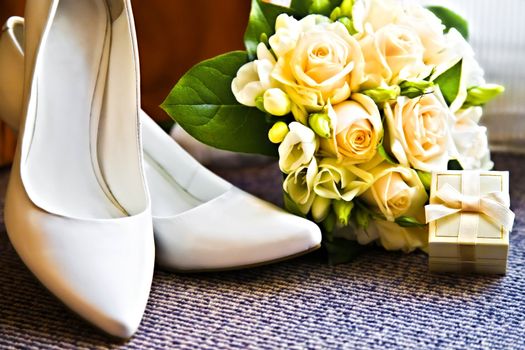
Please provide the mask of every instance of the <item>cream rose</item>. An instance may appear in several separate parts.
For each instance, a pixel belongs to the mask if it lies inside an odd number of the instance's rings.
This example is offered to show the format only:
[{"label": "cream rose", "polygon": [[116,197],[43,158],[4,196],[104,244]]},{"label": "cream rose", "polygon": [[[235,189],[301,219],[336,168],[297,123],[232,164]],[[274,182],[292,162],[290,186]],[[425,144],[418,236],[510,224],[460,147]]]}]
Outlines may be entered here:
[{"label": "cream rose", "polygon": [[396,251],[400,250],[406,253],[419,249],[426,251],[428,247],[428,229],[424,228],[404,228],[395,223],[382,220],[372,220],[366,229],[360,228],[352,224],[346,227],[339,228],[335,231],[334,236],[357,241],[362,245],[366,245],[376,241],[387,250],[392,251]]},{"label": "cream rose", "polygon": [[287,193],[297,206],[297,207],[303,215],[307,215],[311,208],[316,196],[313,190],[314,182],[318,172],[318,165],[315,156],[308,165],[302,165],[293,172],[288,175],[283,183],[283,190]]},{"label": "cream rose", "polygon": [[397,23],[408,27],[419,37],[425,50],[424,55],[425,64],[436,65],[442,64],[449,60],[455,60],[455,58],[449,55],[452,53],[449,51],[451,48],[449,40],[444,32],[445,28],[440,19],[427,9],[418,4],[410,4],[404,7],[406,15],[400,18]]},{"label": "cream rose", "polygon": [[351,201],[357,196],[365,192],[370,186],[373,181],[373,176],[369,173],[352,165],[344,165],[332,158],[324,158],[319,165],[319,171],[314,181],[314,190],[317,195],[329,199],[341,199],[347,201]]},{"label": "cream rose", "polygon": [[432,71],[432,67],[425,64],[423,59],[425,50],[419,37],[409,27],[392,24],[388,24],[375,32],[364,36],[360,41],[365,61],[365,74],[366,82],[362,84],[365,88],[369,89],[384,85],[388,86],[397,84],[403,80],[424,78],[430,75]]},{"label": "cream rose", "polygon": [[366,31],[376,31],[389,24],[396,23],[401,19],[406,16],[404,8],[399,0],[356,0],[352,10],[352,14],[354,27],[358,32],[362,33]]},{"label": "cream rose", "polygon": [[247,63],[240,68],[232,82],[231,87],[233,93],[237,101],[245,106],[256,107],[256,98],[264,94],[265,91],[277,85],[272,81],[271,74],[276,62],[273,56],[263,42],[257,46],[257,60]]},{"label": "cream rose", "polygon": [[[310,15],[298,22],[284,13],[277,18],[276,33],[269,40],[271,46],[278,58],[277,64],[272,72],[272,78],[279,82],[294,104],[305,107],[308,112],[321,110],[330,100],[333,105],[345,100],[350,96],[352,90],[357,89],[362,81],[364,63],[362,53],[358,42],[348,32],[344,25],[338,22],[331,23],[324,17],[316,15]],[[294,113],[299,110],[291,108]],[[298,120],[305,119],[299,115]]]},{"label": "cream rose", "polygon": [[321,151],[329,155],[342,159],[347,164],[357,164],[366,162],[372,159],[376,155],[378,145],[383,136],[383,127],[379,110],[373,100],[365,95],[361,94],[352,94],[352,100],[343,102],[333,107],[333,110],[329,105],[328,112],[334,132],[331,139],[321,139]]},{"label": "cream rose", "polygon": [[298,169],[302,165],[309,164],[312,159],[317,148],[317,143],[315,133],[309,128],[297,122],[292,122],[289,126],[289,131],[280,145],[278,149],[279,155],[279,165],[282,172],[288,174]]},{"label": "cream rose", "polygon": [[374,176],[375,180],[374,184],[360,197],[375,210],[381,213],[385,217],[387,221],[393,222],[398,218],[402,216],[414,217],[424,223],[424,206],[428,199],[426,191],[418,176],[417,172],[412,169],[400,166],[393,166],[383,163],[371,171]]},{"label": "cream rose", "polygon": [[492,169],[494,164],[490,159],[490,153],[488,145],[487,131],[486,127],[479,125],[479,121],[482,115],[482,107],[472,107],[467,109],[459,111],[456,115],[457,119],[452,131],[453,138],[458,152],[458,160],[464,170],[475,170],[477,169],[488,170]]},{"label": "cream rose", "polygon": [[354,26],[360,33],[371,32],[376,32],[387,26],[394,24],[402,26],[408,29],[420,39],[423,49],[423,60],[426,65],[435,67],[435,71],[440,74],[448,69],[458,62],[467,53],[468,47],[461,42],[465,41],[459,32],[453,28],[447,33],[444,32],[445,28],[441,20],[430,11],[421,5],[414,2],[402,2],[395,0],[356,0],[353,9],[353,16]]},{"label": "cream rose", "polygon": [[388,142],[391,151],[401,165],[428,172],[446,170],[449,160],[456,157],[455,147],[450,131],[456,120],[446,104],[438,88],[436,88],[434,94],[429,94],[413,99],[409,99],[405,97],[399,97],[393,105],[386,104],[385,115],[389,133]]},{"label": "cream rose", "polygon": [[424,49],[424,60],[427,65],[436,65],[444,63],[448,59],[454,60],[449,49],[451,48],[449,40],[444,32],[445,27],[439,18],[430,11],[419,4],[412,2],[403,2],[396,0],[356,0],[353,9],[353,14],[354,26],[360,33],[369,32],[376,32],[385,27],[393,24],[400,25],[405,27],[418,36]]}]

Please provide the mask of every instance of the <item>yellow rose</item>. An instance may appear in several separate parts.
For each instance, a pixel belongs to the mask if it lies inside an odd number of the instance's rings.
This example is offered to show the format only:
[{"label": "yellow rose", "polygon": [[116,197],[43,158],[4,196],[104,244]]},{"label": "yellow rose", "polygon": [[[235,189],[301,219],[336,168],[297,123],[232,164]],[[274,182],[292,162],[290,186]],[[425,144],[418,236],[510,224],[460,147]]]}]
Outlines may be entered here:
[{"label": "yellow rose", "polygon": [[428,172],[446,170],[449,160],[456,158],[456,149],[450,132],[455,120],[437,86],[434,94],[429,94],[413,99],[409,99],[405,97],[399,97],[393,105],[387,104],[385,108],[385,115],[389,133],[388,141],[391,152],[403,166],[409,167]]},{"label": "yellow rose", "polygon": [[[349,97],[352,91],[358,89],[362,81],[364,64],[363,57],[359,44],[348,32],[344,25],[338,22],[332,23],[322,16],[312,15],[306,17],[300,21],[296,21],[284,13],[277,18],[276,33],[270,39],[270,44],[278,58],[277,64],[272,72],[272,77],[279,82],[294,104],[304,107],[309,111],[319,111],[326,105],[329,100],[334,104],[344,101]],[[304,119],[302,115],[295,118],[299,120]],[[292,108],[294,114],[300,110]]]},{"label": "yellow rose", "polygon": [[350,201],[367,190],[373,181],[373,175],[353,165],[345,165],[332,158],[324,158],[319,165],[319,170],[314,181],[314,190],[317,195],[323,198]]},{"label": "yellow rose", "polygon": [[378,145],[383,136],[383,127],[379,110],[372,99],[362,94],[352,94],[352,100],[346,101],[334,106],[333,109],[329,106],[329,115],[331,119],[334,132],[332,139],[323,139],[321,142],[321,150],[329,155],[332,155],[344,160],[345,164],[357,164],[369,161],[375,156]]},{"label": "yellow rose", "polygon": [[393,166],[383,163],[371,171],[374,177],[375,181],[369,190],[368,190],[360,197],[372,208],[384,215],[387,221],[393,222],[397,218],[401,216],[406,216],[413,217],[424,223],[424,206],[428,199],[428,195],[415,170],[401,166]]},{"label": "yellow rose", "polygon": [[432,71],[432,67],[425,64],[423,58],[425,50],[418,35],[414,31],[407,27],[393,24],[389,24],[381,28],[374,33],[363,36],[360,42],[365,60],[365,72],[366,82],[362,85],[368,89],[374,88],[383,85],[394,85],[404,80],[413,79],[424,78],[430,75]]}]

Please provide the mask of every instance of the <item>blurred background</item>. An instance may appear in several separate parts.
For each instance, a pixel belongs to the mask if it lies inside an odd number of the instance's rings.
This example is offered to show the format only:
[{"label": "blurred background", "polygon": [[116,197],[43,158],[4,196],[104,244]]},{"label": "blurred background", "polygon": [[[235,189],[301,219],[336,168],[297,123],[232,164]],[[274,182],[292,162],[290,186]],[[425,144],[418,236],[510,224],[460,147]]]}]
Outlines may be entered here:
[{"label": "blurred background", "polygon": [[[182,74],[195,64],[204,59],[229,51],[243,48],[242,39],[249,14],[250,0],[193,0],[189,1],[181,0],[132,0],[138,37],[142,72],[142,99],[143,107],[157,122],[167,122],[169,117],[158,107]],[[496,3],[490,0],[473,0],[435,1],[419,0],[424,4],[434,3],[447,6],[461,13],[469,20],[471,28],[471,42],[486,73],[487,81],[504,84],[507,89],[505,94],[487,107],[484,122],[489,128],[491,142],[494,149],[525,151],[525,114],[521,104],[525,99],[525,69],[523,65],[525,61],[525,22],[520,19],[525,10],[525,0],[507,0]],[[14,138],[4,125],[0,125],[0,164],[7,162],[13,149]],[[0,22],[4,22],[10,15],[23,15],[24,0],[0,0]]]},{"label": "blurred background", "polygon": [[[173,86],[186,71],[201,60],[232,50],[243,49],[243,34],[247,23],[250,6],[250,0],[226,0],[222,1],[206,0],[132,0],[140,54],[142,94],[142,106],[157,122],[165,122],[170,119],[159,107]],[[0,123],[0,165],[8,163],[14,150],[14,134],[5,126]],[[23,16],[25,0],[0,0],[0,26],[9,17],[14,15]]]}]

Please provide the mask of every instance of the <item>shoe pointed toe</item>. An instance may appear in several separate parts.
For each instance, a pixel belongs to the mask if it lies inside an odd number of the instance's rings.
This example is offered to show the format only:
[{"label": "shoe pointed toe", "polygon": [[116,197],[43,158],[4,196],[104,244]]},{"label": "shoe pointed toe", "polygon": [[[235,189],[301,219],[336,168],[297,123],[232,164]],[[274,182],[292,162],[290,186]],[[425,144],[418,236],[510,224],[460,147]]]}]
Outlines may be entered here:
[{"label": "shoe pointed toe", "polygon": [[[22,260],[47,289],[55,295],[69,308],[102,330],[116,337],[128,338],[137,330],[146,306],[152,280],[155,256],[152,224],[149,210],[139,215],[110,220],[81,220],[52,215],[35,207],[19,206],[28,202],[15,200],[14,195],[10,194],[9,204],[6,208],[6,223],[10,239]],[[33,220],[21,220],[29,215]]]},{"label": "shoe pointed toe", "polygon": [[322,239],[322,235],[319,226],[313,222],[297,216],[291,215],[293,214],[283,213],[284,215],[289,216],[293,216],[293,218],[289,218],[290,222],[290,227],[287,228],[286,232],[296,241],[299,246],[308,247],[304,250],[309,250],[313,248],[318,247],[321,243]]}]

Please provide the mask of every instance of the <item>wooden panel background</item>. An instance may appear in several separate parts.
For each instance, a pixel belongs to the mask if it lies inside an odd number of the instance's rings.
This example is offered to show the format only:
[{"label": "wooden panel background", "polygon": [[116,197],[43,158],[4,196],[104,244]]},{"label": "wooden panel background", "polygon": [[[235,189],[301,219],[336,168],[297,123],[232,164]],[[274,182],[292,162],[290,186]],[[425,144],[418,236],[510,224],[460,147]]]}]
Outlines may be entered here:
[{"label": "wooden panel background", "polygon": [[[166,116],[159,106],[181,75],[197,62],[224,52],[243,48],[242,39],[248,16],[250,0],[132,0],[138,38],[141,66],[142,90],[142,106],[157,121],[166,120]],[[0,165],[7,163],[12,155],[15,140],[12,132],[4,125],[0,124]],[[16,15],[23,16],[24,0],[0,0],[0,20],[2,24],[9,16]]]}]

